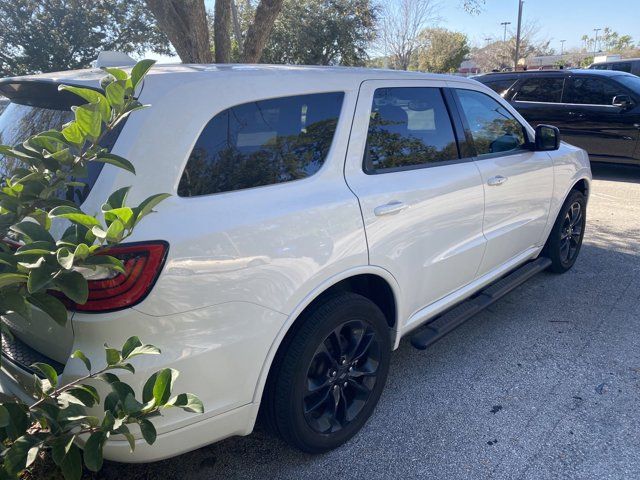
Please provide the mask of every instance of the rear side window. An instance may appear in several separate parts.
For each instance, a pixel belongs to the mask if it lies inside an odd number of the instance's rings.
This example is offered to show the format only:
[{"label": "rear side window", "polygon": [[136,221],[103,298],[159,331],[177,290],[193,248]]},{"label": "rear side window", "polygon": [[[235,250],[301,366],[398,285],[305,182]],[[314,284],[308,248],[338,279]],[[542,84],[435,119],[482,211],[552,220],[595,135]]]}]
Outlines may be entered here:
[{"label": "rear side window", "polygon": [[548,78],[539,78],[528,78],[523,81],[515,98],[516,101],[527,101],[538,102],[557,103],[561,102],[564,80],[562,77]]},{"label": "rear side window", "polygon": [[487,81],[483,83],[497,93],[503,97],[507,92],[514,84],[516,81],[516,79],[505,79],[503,80],[499,80]]},{"label": "rear side window", "polygon": [[440,90],[436,88],[384,88],[375,90],[367,136],[367,143],[364,161],[364,169],[366,173],[379,173],[409,167],[418,167],[459,158],[456,142],[450,118]]},{"label": "rear side window", "polygon": [[624,91],[612,83],[600,78],[586,77],[574,77],[571,82],[566,95],[565,103],[581,104],[604,105],[611,105],[614,97],[619,94],[624,93]]},{"label": "rear side window", "polygon": [[456,90],[462,111],[467,121],[473,140],[477,155],[482,156],[519,150],[526,142],[524,128],[516,118],[506,109],[495,100],[487,95],[476,91],[460,89]]},{"label": "rear side window", "polygon": [[284,97],[247,103],[230,108],[216,115],[204,128],[189,158],[178,187],[178,195],[185,197],[212,194],[286,182],[307,177],[318,171],[324,163],[334,136],[344,96],[342,92]]}]

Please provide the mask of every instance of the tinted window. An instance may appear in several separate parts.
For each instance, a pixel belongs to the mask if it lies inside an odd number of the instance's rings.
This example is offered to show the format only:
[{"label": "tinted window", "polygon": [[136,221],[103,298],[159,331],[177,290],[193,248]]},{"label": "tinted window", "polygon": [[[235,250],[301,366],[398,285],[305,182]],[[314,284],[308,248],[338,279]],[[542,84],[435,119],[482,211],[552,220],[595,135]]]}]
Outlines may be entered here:
[{"label": "tinted window", "polygon": [[620,83],[630,89],[636,94],[640,95],[640,77],[636,76],[628,75],[621,75],[614,77],[616,81]]},{"label": "tinted window", "polygon": [[[16,103],[9,103],[4,109],[0,105],[0,144],[9,145],[18,145],[31,136],[51,129],[60,130],[64,124],[72,120],[75,116],[71,110],[65,109],[44,108]],[[86,198],[97,179],[104,165],[99,162],[89,162],[86,172],[86,176],[73,178],[73,180],[84,185],[81,186],[69,187],[65,190],[61,190],[56,193],[57,198],[67,199],[80,205]],[[18,160],[0,155],[0,177],[6,176],[20,164]],[[110,150],[113,146],[121,128],[125,123],[121,123],[120,127],[113,130],[101,140],[101,146]]]},{"label": "tinted window", "polygon": [[194,196],[225,192],[301,179],[310,176],[320,169],[331,146],[344,96],[342,92],[285,97],[248,103],[230,108],[218,114],[206,125],[191,154],[178,187],[178,195],[183,196]]},{"label": "tinted window", "polygon": [[612,104],[613,97],[623,92],[612,83],[600,78],[588,77],[574,77],[568,90],[565,101],[566,103],[583,104],[608,105]]},{"label": "tinted window", "polygon": [[557,103],[561,101],[564,81],[563,77],[547,78],[536,78],[525,79],[521,85],[517,94],[514,100],[521,101],[527,101],[542,102]]},{"label": "tinted window", "polygon": [[500,80],[486,81],[482,82],[497,93],[502,96],[512,87],[516,80],[517,79],[506,79],[504,80]]},{"label": "tinted window", "polygon": [[623,63],[619,63],[613,64],[612,69],[613,70],[619,71],[623,71],[629,73],[631,73],[632,69],[632,64],[629,62],[625,62]]},{"label": "tinted window", "polygon": [[384,88],[375,90],[368,132],[364,166],[366,172],[372,173],[395,168],[418,166],[444,161],[458,159],[458,150],[450,118],[439,88]]},{"label": "tinted window", "polygon": [[492,98],[480,92],[462,89],[457,91],[462,110],[466,118],[470,128],[476,152],[479,156],[516,150],[526,143],[523,126],[505,108]]}]

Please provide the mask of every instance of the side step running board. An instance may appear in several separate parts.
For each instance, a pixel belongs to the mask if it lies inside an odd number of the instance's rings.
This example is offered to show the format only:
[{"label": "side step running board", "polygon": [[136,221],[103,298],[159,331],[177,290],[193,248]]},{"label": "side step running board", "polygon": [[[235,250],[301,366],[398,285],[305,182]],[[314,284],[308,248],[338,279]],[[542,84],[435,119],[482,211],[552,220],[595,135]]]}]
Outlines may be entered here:
[{"label": "side step running board", "polygon": [[464,301],[428,323],[411,337],[411,343],[415,348],[423,350],[447,334],[479,312],[489,306],[538,273],[551,265],[551,260],[545,257],[541,257],[526,264],[504,277],[490,285],[471,298]]}]

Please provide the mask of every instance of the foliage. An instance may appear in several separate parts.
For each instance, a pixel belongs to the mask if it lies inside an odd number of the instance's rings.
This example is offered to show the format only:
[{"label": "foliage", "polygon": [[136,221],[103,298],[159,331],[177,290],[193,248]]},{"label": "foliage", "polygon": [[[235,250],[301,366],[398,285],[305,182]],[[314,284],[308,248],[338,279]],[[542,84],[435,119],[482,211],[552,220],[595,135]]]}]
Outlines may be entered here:
[{"label": "foliage", "polygon": [[101,50],[113,50],[142,54],[149,50],[165,54],[170,53],[168,39],[160,32],[142,0],[49,0],[45,2],[38,0],[0,0],[0,77],[88,67]]},{"label": "foliage", "polygon": [[632,36],[627,34],[622,35],[606,26],[598,36],[596,42],[596,36],[584,35],[581,38],[584,50],[590,52],[598,51],[611,52],[616,52],[621,53],[636,48]]},{"label": "foliage", "polygon": [[415,67],[419,70],[440,73],[448,73],[455,72],[466,57],[470,51],[466,35],[460,32],[451,31],[441,28],[433,28],[422,31],[420,35],[420,45],[418,49]]},{"label": "foliage", "polygon": [[485,0],[462,0],[462,6],[465,11],[472,15],[477,15],[481,13],[483,8],[485,4]]},{"label": "foliage", "polygon": [[[0,159],[9,173],[0,180],[0,236],[6,241],[0,244],[0,314],[15,314],[29,321],[33,305],[62,325],[68,321],[64,298],[79,304],[85,303],[88,297],[88,283],[81,271],[124,272],[124,264],[103,248],[119,243],[130,235],[135,227],[167,194],[153,195],[132,209],[125,204],[129,186],[113,192],[102,206],[101,217],[87,214],[72,202],[61,197],[61,192],[79,185],[74,179],[86,176],[88,163],[97,162],[108,163],[135,174],[135,168],[128,160],[113,154],[101,146],[101,140],[131,113],[145,107],[134,97],[153,61],[143,60],[134,66],[130,74],[120,69],[107,68],[101,91],[65,85],[59,87],[87,102],[72,108],[75,118],[60,130],[51,130],[31,136],[22,143],[14,146],[0,145]],[[84,462],[89,469],[98,470],[102,463],[102,447],[111,434],[123,434],[133,444],[127,424],[137,423],[146,441],[153,444],[156,432],[148,418],[166,407],[175,406],[191,411],[202,411],[202,404],[192,394],[182,394],[170,399],[170,391],[178,372],[168,369],[157,372],[146,382],[141,402],[136,401],[132,388],[108,371],[116,369],[135,371],[129,360],[137,355],[160,353],[156,347],[142,344],[136,337],[131,337],[120,350],[106,346],[106,366],[94,372],[85,354],[76,351],[72,356],[84,362],[90,374],[65,385],[61,384],[56,372],[51,366],[40,363],[31,366],[43,375],[34,377],[34,390],[38,400],[30,406],[18,401],[0,404],[0,434],[3,463],[0,478],[12,478],[34,461],[40,451],[48,451],[67,479],[80,478],[81,454],[74,442],[82,434],[89,434],[85,445]],[[100,419],[86,413],[84,408],[99,405],[100,397],[96,388],[84,382],[89,380],[106,382],[112,390],[104,399],[104,417]],[[55,240],[50,230],[55,220],[71,223],[59,240]],[[1,319],[2,335],[12,335]]]},{"label": "foliage", "polygon": [[385,6],[381,20],[379,37],[381,53],[390,59],[390,67],[403,70],[407,70],[414,62],[414,57],[419,47],[420,41],[420,34],[429,24],[434,23],[437,19],[439,4],[433,0],[400,0],[396,2],[388,2]]},{"label": "foliage", "polygon": [[[156,439],[156,430],[150,419],[166,408],[177,407],[189,412],[203,413],[203,403],[194,395],[185,392],[172,397],[172,387],[178,375],[177,371],[167,368],[154,373],[146,382],[143,388],[141,401],[137,399],[132,388],[111,371],[118,370],[136,372],[130,360],[136,356],[159,354],[160,350],[155,346],[143,344],[137,337],[130,337],[120,350],[105,346],[106,366],[92,372],[91,362],[82,351],[72,353],[72,358],[81,360],[90,373],[62,386],[54,368],[44,363],[37,363],[31,366],[42,375],[34,375],[34,388],[38,399],[30,406],[22,402],[7,402],[0,404],[0,438],[2,442],[2,467],[0,478],[15,478],[38,459],[41,453],[49,453],[66,480],[80,480],[82,473],[82,462],[90,470],[96,472],[102,468],[104,445],[111,436],[122,435],[128,442],[132,453],[135,448],[135,439],[129,427],[132,423],[138,427],[146,443],[152,445]],[[86,408],[98,407],[102,403],[104,413],[100,417],[88,414]],[[95,384],[107,386],[110,391],[102,400]],[[84,443],[84,452],[75,444],[81,439]]]},{"label": "foliage", "polygon": [[283,10],[275,23],[268,42],[262,55],[261,61],[268,63],[303,64],[314,65],[363,65],[367,57],[366,49],[375,36],[375,30],[378,13],[371,0],[285,0]]}]

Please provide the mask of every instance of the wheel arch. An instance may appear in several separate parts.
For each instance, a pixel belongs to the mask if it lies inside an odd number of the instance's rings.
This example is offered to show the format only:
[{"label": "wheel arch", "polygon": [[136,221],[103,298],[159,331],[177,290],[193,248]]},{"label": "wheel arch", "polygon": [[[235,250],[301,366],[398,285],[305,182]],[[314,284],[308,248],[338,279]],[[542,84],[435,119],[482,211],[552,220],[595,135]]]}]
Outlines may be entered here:
[{"label": "wheel arch", "polygon": [[[392,344],[395,348],[399,331],[398,326],[401,318],[399,304],[399,286],[395,278],[385,269],[373,266],[353,268],[332,277],[309,293],[293,310],[273,341],[266,357],[254,392],[253,401],[257,403],[261,401],[268,377],[275,358],[278,353],[283,346],[288,335],[294,331],[297,320],[310,308],[320,302],[329,295],[342,291],[361,294],[374,302],[382,311],[387,319]],[[368,284],[370,289],[365,288]]]}]

